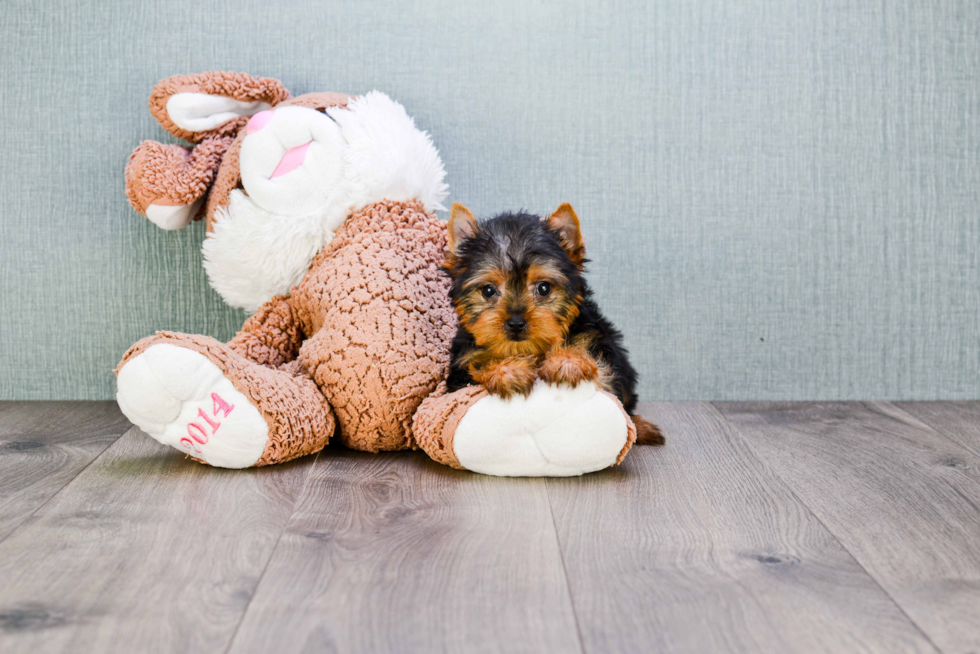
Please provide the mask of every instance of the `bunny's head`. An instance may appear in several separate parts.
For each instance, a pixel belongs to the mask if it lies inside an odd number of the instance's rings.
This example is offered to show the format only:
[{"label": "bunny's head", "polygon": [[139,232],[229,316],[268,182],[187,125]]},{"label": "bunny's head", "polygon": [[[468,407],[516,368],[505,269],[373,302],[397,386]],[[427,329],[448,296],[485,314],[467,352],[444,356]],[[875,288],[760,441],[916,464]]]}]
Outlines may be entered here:
[{"label": "bunny's head", "polygon": [[207,237],[202,247],[210,283],[230,305],[253,310],[275,294],[285,293],[303,277],[315,253],[330,240],[349,212],[382,200],[420,200],[429,210],[440,209],[447,193],[442,162],[428,135],[416,128],[402,106],[376,90],[359,98],[337,93],[312,93],[293,98],[279,81],[237,73],[213,72],[168,78],[156,85],[150,98],[150,111],[168,132],[193,144],[191,148],[145,141],[132,154],[126,170],[126,192],[133,207],[163,229],[178,229],[203,215],[207,220]]}]

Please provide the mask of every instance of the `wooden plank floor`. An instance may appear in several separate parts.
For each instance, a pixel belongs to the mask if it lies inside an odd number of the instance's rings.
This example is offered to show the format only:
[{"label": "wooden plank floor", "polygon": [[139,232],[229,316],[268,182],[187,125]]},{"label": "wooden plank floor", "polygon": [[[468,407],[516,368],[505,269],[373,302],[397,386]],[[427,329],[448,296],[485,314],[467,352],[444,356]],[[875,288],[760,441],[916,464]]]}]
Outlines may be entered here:
[{"label": "wooden plank floor", "polygon": [[499,479],[450,470],[416,452],[370,455],[333,448],[283,466],[243,471],[216,470],[188,461],[130,426],[112,403],[0,403],[0,652],[11,652],[780,652],[979,652],[980,642],[980,403],[674,403],[641,405],[642,413],[663,426],[669,445],[634,449],[621,467],[574,479]]}]

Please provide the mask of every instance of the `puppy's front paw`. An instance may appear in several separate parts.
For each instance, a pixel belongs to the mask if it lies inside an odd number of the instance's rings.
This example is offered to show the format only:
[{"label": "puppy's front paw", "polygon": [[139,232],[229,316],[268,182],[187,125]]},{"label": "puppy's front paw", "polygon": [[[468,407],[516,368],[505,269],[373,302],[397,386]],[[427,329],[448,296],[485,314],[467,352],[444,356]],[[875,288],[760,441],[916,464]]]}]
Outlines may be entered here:
[{"label": "puppy's front paw", "polygon": [[499,396],[505,399],[515,395],[529,396],[537,377],[533,359],[525,357],[510,357],[499,361],[489,363],[479,369],[471,369],[471,375],[473,379],[484,386],[490,394]]},{"label": "puppy's front paw", "polygon": [[583,382],[597,380],[599,376],[599,369],[595,359],[586,352],[577,348],[561,348],[548,353],[538,373],[541,379],[550,384],[565,384],[574,387]]}]

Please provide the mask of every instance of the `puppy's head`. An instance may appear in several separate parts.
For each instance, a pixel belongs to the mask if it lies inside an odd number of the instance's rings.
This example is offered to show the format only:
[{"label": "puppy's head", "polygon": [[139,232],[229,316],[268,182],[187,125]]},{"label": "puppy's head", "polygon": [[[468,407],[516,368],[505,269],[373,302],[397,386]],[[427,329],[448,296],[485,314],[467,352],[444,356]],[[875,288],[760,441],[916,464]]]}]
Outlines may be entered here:
[{"label": "puppy's head", "polygon": [[562,204],[547,220],[522,212],[501,214],[491,219],[478,223],[469,210],[457,202],[452,207],[449,225],[449,249],[444,267],[453,278],[451,298],[462,325],[474,338],[477,344],[496,358],[523,355],[540,355],[565,338],[572,323],[578,315],[585,285],[581,276],[586,260],[578,218],[569,204]]}]

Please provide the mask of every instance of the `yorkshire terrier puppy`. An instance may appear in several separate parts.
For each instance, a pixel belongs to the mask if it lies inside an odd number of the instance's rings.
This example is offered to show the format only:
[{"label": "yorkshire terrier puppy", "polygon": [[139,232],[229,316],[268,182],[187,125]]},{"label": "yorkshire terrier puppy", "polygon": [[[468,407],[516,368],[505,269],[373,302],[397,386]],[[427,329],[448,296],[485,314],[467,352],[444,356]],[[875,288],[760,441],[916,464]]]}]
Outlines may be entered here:
[{"label": "yorkshire terrier puppy", "polygon": [[538,377],[548,383],[572,385],[591,381],[618,398],[637,426],[637,443],[663,444],[663,437],[658,427],[635,414],[637,373],[631,365],[619,331],[601,313],[582,274],[587,261],[578,218],[569,204],[562,204],[547,220],[525,213],[505,213],[478,223],[471,212],[460,203],[453,203],[449,225],[449,249],[444,267],[453,279],[450,297],[461,322],[452,344],[448,390],[454,391],[476,382],[497,396],[528,395]]}]

